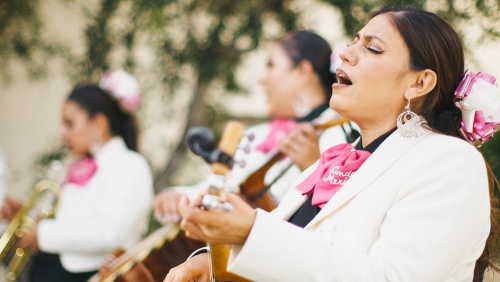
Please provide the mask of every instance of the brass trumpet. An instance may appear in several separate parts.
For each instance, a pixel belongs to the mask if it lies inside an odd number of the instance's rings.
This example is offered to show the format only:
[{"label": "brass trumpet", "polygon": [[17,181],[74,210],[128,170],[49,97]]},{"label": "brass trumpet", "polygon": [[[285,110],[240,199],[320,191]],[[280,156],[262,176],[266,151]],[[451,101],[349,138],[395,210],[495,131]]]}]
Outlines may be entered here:
[{"label": "brass trumpet", "polygon": [[[42,180],[35,184],[34,191],[32,195],[26,203],[25,202],[10,223],[4,233],[0,238],[0,262],[3,262],[7,255],[11,253],[11,249],[15,246],[17,240],[22,237],[35,226],[38,219],[49,217],[53,216],[55,212],[61,192],[61,187],[54,182],[49,180]],[[30,259],[33,253],[30,247],[25,248],[16,248],[9,263],[6,266],[8,281],[16,281],[27,263]],[[49,192],[53,194],[51,199],[49,199],[52,204],[47,204],[46,197]]]}]

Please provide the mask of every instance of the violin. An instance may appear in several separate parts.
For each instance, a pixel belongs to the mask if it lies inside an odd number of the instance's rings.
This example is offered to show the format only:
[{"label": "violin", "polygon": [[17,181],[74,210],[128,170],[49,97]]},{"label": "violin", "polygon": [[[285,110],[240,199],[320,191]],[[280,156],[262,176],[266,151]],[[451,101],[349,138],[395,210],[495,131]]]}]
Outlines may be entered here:
[{"label": "violin", "polygon": [[[240,185],[240,194],[243,195],[250,205],[254,207],[259,207],[269,212],[275,208],[278,205],[269,191],[270,185],[266,185],[264,181],[266,173],[272,166],[285,157],[285,155],[278,150],[271,158],[270,160],[252,174],[244,181]],[[328,128],[344,124],[349,122],[349,120],[342,117],[340,117],[328,121],[324,123],[314,124],[313,122],[313,127],[317,130],[324,130]],[[283,175],[281,173],[275,180]]]},{"label": "violin", "polygon": [[[244,196],[250,203],[263,208],[269,211],[273,209],[277,206],[272,196],[269,192],[269,186],[265,185],[264,181],[264,177],[268,169],[285,156],[282,152],[277,152],[272,158],[259,169],[247,178],[240,186],[240,194]],[[231,246],[226,244],[208,244],[210,251],[211,269],[210,267],[211,281],[251,281],[227,271],[227,267],[229,259],[230,251]],[[216,207],[230,209],[229,207],[223,207],[224,204],[219,201],[218,196],[223,187],[219,186],[209,188],[209,195],[205,195],[202,201],[202,205],[206,208],[214,208]],[[322,130],[349,122],[350,121],[342,117],[320,124],[312,124],[316,130]],[[224,166],[218,162],[218,167],[213,166],[214,172],[225,176],[230,170],[230,166]],[[228,149],[234,156],[234,151],[225,147],[228,146],[221,141],[219,147],[223,150]],[[230,128],[225,130],[231,130],[237,132],[239,130]],[[236,148],[234,144],[229,148]],[[237,134],[233,132],[233,136]],[[221,169],[219,172],[219,166]]]}]

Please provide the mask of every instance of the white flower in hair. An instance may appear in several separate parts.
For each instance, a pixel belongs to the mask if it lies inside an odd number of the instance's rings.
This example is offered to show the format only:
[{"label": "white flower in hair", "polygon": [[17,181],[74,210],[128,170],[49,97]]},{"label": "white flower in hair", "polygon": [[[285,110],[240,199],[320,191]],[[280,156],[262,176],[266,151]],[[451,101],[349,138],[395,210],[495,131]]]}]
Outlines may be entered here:
[{"label": "white flower in hair", "polygon": [[477,146],[479,146],[488,140],[496,133],[498,124],[500,126],[500,91],[496,82],[496,77],[486,73],[481,72],[475,73],[466,71],[462,80],[454,93],[456,105],[462,110],[462,131],[467,139]]},{"label": "white flower in hair", "polygon": [[127,72],[122,69],[114,71],[109,71],[105,72],[99,83],[100,87],[111,95],[118,100],[120,106],[123,112],[130,114],[134,113],[140,105],[141,99],[141,93],[140,86],[138,80],[134,76]]},{"label": "white flower in hair", "polygon": [[473,85],[470,93],[465,97],[461,103],[464,109],[468,111],[476,111],[481,110],[483,113],[486,122],[500,122],[500,91],[496,85],[487,82],[479,78]]}]

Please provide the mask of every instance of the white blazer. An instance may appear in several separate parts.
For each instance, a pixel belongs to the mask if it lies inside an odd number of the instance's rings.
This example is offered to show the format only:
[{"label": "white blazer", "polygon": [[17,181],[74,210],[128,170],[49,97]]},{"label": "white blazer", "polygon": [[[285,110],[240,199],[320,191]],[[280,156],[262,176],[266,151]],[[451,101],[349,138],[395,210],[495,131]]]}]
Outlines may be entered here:
[{"label": "white blazer", "polygon": [[[422,129],[417,138],[404,138],[396,132],[389,136],[309,224],[303,229],[286,222],[307,199],[297,189],[290,189],[278,208],[270,214],[258,209],[256,220],[245,244],[233,246],[228,270],[255,281],[435,281],[471,281],[475,262],[482,252],[490,229],[490,209],[487,177],[484,160],[478,150],[463,140],[434,133]],[[296,182],[296,186],[316,168],[317,163],[304,172]]]},{"label": "white blazer", "polygon": [[44,219],[39,224],[37,233],[39,246],[42,251],[59,254],[63,267],[70,272],[81,272],[97,270],[105,256],[119,247],[128,248],[134,245],[141,240],[142,236],[147,230],[154,194],[151,171],[145,159],[138,153],[128,150],[123,140],[118,137],[114,137],[101,148],[95,157],[98,167],[96,172],[85,186],[80,186],[70,183],[64,184],[59,206],[53,219]]}]

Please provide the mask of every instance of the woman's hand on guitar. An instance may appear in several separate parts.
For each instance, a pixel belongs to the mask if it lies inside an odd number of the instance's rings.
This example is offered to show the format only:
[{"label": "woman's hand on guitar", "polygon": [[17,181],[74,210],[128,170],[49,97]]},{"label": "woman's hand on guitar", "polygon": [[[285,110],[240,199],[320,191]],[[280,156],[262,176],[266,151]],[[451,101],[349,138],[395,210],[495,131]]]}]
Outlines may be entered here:
[{"label": "woman's hand on guitar", "polygon": [[186,232],[186,236],[211,243],[230,244],[242,244],[246,241],[254,222],[256,215],[256,211],[237,195],[232,193],[228,193],[222,192],[222,201],[229,202],[233,207],[232,211],[228,211],[218,208],[211,210],[205,210],[201,208],[201,203],[202,195],[197,197],[191,204],[186,196],[180,199],[179,206],[179,210],[182,217],[181,226]]},{"label": "woman's hand on guitar", "polygon": [[171,269],[168,274],[164,281],[165,282],[185,282],[183,281],[210,282],[209,262],[209,258],[207,253],[199,254],[193,257],[187,261],[178,266]]},{"label": "woman's hand on guitar", "polygon": [[109,274],[113,269],[112,263],[120,256],[125,253],[125,250],[121,248],[116,249],[116,250],[109,254],[104,257],[103,261],[102,261],[98,271],[101,278],[105,277]]},{"label": "woman's hand on guitar", "polygon": [[178,204],[180,199],[183,195],[177,192],[168,190],[164,190],[157,195],[154,200],[154,211],[155,217],[158,221],[162,223],[171,222],[176,222],[180,221],[180,215],[178,209]]},{"label": "woman's hand on guitar", "polygon": [[318,160],[320,156],[319,143],[319,136],[316,129],[309,123],[301,123],[295,128],[283,139],[279,142],[279,150],[292,159],[292,160],[302,171],[304,170]]}]

